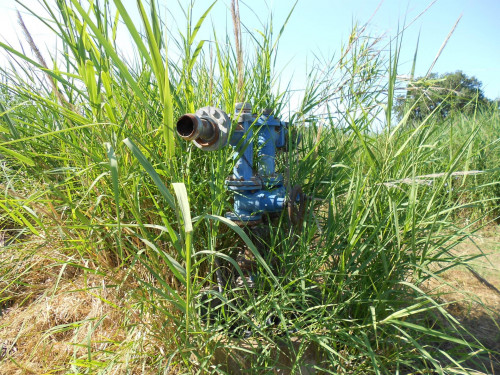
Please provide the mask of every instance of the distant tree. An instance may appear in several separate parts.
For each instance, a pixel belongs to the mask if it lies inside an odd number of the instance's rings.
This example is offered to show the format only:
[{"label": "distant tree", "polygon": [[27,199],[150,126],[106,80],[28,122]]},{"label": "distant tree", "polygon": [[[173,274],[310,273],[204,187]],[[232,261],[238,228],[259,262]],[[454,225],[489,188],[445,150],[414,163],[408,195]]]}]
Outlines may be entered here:
[{"label": "distant tree", "polygon": [[475,77],[469,77],[461,71],[457,71],[454,73],[448,73],[440,75],[433,73],[427,78],[421,77],[409,83],[407,87],[406,96],[397,98],[394,109],[397,115],[400,120],[408,111],[412,111],[409,116],[412,119],[422,120],[434,111],[439,116],[444,118],[454,111],[459,111],[463,113],[472,113],[477,107],[481,107],[491,103],[484,95],[482,88],[482,83]]}]

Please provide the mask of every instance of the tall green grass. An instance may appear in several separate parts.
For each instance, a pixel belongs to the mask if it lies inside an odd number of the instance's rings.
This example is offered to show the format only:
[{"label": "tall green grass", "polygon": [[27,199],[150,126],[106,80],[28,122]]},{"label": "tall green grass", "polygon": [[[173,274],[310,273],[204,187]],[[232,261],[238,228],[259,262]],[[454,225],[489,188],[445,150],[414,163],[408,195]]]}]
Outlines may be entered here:
[{"label": "tall green grass", "polygon": [[[327,373],[471,373],[470,367],[488,373],[484,360],[489,353],[422,286],[441,271],[432,265],[445,262],[449,268],[460,263],[449,251],[474,229],[475,220],[495,217],[498,204],[498,111],[479,113],[473,118],[455,117],[440,121],[430,118],[419,124],[393,123],[391,107],[395,95],[400,39],[392,44],[393,55],[380,53],[380,40],[363,34],[364,29],[355,27],[338,60],[320,61],[312,67],[299,111],[291,117],[292,134],[300,134],[300,144],[290,135],[288,149],[279,156],[280,168],[285,171],[287,186],[301,185],[309,199],[305,219],[299,228],[290,226],[285,214],[269,218],[256,230],[243,229],[223,217],[231,205],[223,183],[233,165],[230,148],[208,154],[176,139],[173,130],[175,117],[211,103],[230,113],[237,101],[238,57],[229,35],[214,35],[215,44],[197,42],[197,34],[214,4],[209,5],[198,20],[192,20],[192,8],[186,9],[187,29],[176,36],[168,31],[155,4],[137,1],[141,24],[135,24],[121,0],[99,2],[92,5],[57,0],[55,8],[45,3],[48,17],[33,14],[50,28],[62,47],[51,67],[35,56],[2,43],[2,48],[13,56],[12,66],[3,72],[0,149],[6,160],[2,180],[2,221],[4,228],[21,228],[35,236],[60,234],[71,260],[83,273],[107,274],[115,281],[110,287],[128,296],[124,317],[142,315],[141,324],[156,350],[135,353],[136,345],[120,348],[132,368],[138,363],[156,373],[174,371],[203,373],[228,371],[219,355],[250,361],[249,373],[271,373],[280,365],[295,373],[313,369]],[[257,112],[269,106],[284,110],[287,91],[277,92],[274,65],[283,28],[275,35],[271,23],[259,34],[252,35],[245,52],[244,93]],[[116,40],[118,22],[123,22],[139,55],[131,62],[120,55]],[[252,289],[235,259],[236,252],[247,249],[256,261]],[[120,365],[112,352],[102,357],[98,373],[112,373]],[[86,374],[94,371],[92,362],[82,358],[71,370]],[[166,46],[175,44],[182,53],[180,61],[171,61]],[[473,219],[461,224],[459,219],[464,207],[474,211]],[[4,278],[12,283],[22,283],[5,265]],[[244,282],[236,287],[224,271],[229,269]],[[456,173],[473,170],[484,173],[457,177]],[[36,50],[36,38],[25,49]],[[52,86],[39,85],[40,80],[51,80]]]}]

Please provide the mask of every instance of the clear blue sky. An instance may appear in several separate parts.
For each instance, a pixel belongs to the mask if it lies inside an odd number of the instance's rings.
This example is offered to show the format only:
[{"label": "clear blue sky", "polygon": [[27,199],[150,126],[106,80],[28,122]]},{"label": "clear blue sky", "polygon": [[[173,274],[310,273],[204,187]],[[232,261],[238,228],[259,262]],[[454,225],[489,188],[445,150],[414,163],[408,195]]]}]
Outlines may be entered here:
[{"label": "clear blue sky", "polygon": [[[492,99],[500,96],[500,0],[438,0],[427,12],[405,31],[401,63],[400,74],[409,73],[411,66],[419,32],[420,41],[416,75],[425,75],[440,48],[459,16],[464,14],[433,70],[440,73],[462,70],[468,75],[474,75],[482,81],[486,96]],[[282,61],[293,59],[291,65],[297,71],[303,68],[306,57],[318,52],[327,55],[337,52],[341,43],[346,41],[354,21],[362,24],[368,21],[381,2],[378,0],[299,0],[280,45],[280,50]],[[370,23],[369,30],[373,36],[382,34],[395,37],[399,26],[406,20],[407,25],[432,2],[421,0],[385,0]],[[276,14],[277,25],[285,17],[292,1],[288,0],[276,0],[269,3]],[[250,12],[241,4],[242,16]],[[253,0],[247,4],[260,4],[264,2]],[[257,5],[252,5],[255,10]]]},{"label": "clear blue sky", "polygon": [[[439,0],[405,32],[399,74],[409,73],[418,35],[421,32],[416,74],[424,76],[443,42],[459,16],[464,15],[433,70],[440,73],[462,70],[469,76],[474,75],[482,82],[486,96],[492,99],[500,96],[500,0]],[[379,4],[380,0],[299,0],[281,41],[279,66],[284,67],[285,82],[293,74],[297,87],[302,84],[306,61],[316,54],[329,56],[338,51],[341,43],[346,41],[354,22],[365,23],[371,16]],[[374,36],[384,34],[388,37],[395,36],[399,26],[410,22],[430,4],[431,0],[385,0],[370,24],[369,31]],[[251,31],[262,28],[254,14],[255,11],[264,21],[271,10],[274,15],[275,28],[281,25],[295,1],[289,0],[240,0],[241,19]],[[0,37],[16,45],[18,28],[15,22],[15,10],[17,6],[14,0],[0,0]],[[210,16],[210,20],[221,33],[227,28],[232,35],[229,7],[230,0],[219,0]],[[182,29],[182,15],[175,0],[160,0],[161,4],[168,6],[167,23],[172,25],[178,22],[178,27]],[[37,28],[37,23],[27,23],[29,28],[48,48],[53,48],[50,33]],[[209,0],[196,0],[195,5],[195,19],[213,2]],[[212,27],[208,21],[197,38],[208,38]],[[135,0],[122,0],[131,11],[135,11]],[[36,9],[38,0],[22,0],[25,4]],[[188,0],[180,0],[184,5]]]}]

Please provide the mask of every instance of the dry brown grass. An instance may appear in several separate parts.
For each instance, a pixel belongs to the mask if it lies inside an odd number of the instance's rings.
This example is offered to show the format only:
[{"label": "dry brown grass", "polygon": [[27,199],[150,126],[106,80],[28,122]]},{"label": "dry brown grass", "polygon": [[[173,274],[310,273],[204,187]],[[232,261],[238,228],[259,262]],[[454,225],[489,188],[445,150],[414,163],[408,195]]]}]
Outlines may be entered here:
[{"label": "dry brown grass", "polygon": [[125,332],[119,327],[120,318],[118,310],[102,299],[117,300],[105,288],[93,295],[86,291],[76,291],[99,286],[99,280],[84,280],[81,275],[77,280],[71,281],[65,280],[55,295],[42,294],[30,303],[23,306],[15,305],[8,309],[2,318],[2,325],[0,329],[0,337],[3,338],[7,360],[0,371],[11,374],[28,372],[35,373],[42,373],[52,371],[85,356],[89,343],[94,356],[101,351],[105,350],[115,342],[123,341]]},{"label": "dry brown grass", "polygon": [[0,317],[0,374],[54,374],[65,373],[88,367],[98,369],[109,365],[115,373],[122,373],[125,368],[137,374],[148,373],[147,356],[142,354],[155,350],[152,342],[143,340],[146,336],[145,327],[138,322],[146,317],[132,316],[126,311],[134,311],[128,305],[127,290],[133,290],[133,285],[116,286],[120,273],[112,277],[84,272],[79,268],[65,264],[68,259],[61,242],[54,240],[49,241],[33,240],[17,246],[0,249],[0,299],[9,298]]}]

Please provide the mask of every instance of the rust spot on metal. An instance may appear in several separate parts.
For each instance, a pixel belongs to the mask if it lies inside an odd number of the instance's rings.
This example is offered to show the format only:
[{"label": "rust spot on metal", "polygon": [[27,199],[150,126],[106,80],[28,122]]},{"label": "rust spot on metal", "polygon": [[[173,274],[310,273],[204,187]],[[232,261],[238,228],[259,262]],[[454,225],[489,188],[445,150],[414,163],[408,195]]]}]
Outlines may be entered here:
[{"label": "rust spot on metal", "polygon": [[196,142],[200,145],[204,147],[206,147],[212,145],[218,141],[220,133],[217,128],[213,123],[208,121],[204,119],[202,119],[202,121],[206,121],[210,124],[209,125],[213,127],[214,131],[214,136],[208,141],[205,140],[201,138],[200,137],[196,139]]}]

